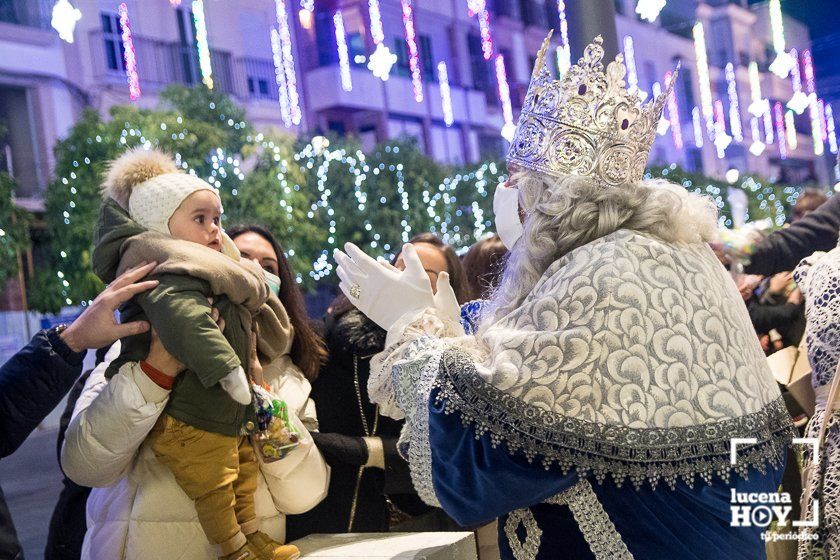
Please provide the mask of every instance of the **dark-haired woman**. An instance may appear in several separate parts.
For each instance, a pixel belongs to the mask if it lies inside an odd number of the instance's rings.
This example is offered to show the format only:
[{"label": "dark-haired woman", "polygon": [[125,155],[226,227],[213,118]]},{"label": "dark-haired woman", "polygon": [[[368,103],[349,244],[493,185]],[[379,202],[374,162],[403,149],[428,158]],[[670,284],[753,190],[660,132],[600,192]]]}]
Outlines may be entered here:
[{"label": "dark-haired woman", "polygon": [[[377,407],[369,402],[367,387],[371,357],[384,349],[386,332],[362,314],[342,295],[331,304],[324,321],[325,338],[329,351],[329,359],[311,388],[321,431],[312,435],[331,468],[331,478],[327,499],[306,514],[287,517],[287,532],[292,539],[315,533],[386,532],[392,529],[401,530],[444,530],[455,528],[441,512],[424,505],[415,493],[406,462],[397,453],[395,446],[403,423],[380,415]],[[433,234],[425,233],[410,239],[434,287],[439,273],[447,271],[459,302],[466,301],[469,292],[461,264],[454,250]],[[393,264],[400,269],[403,265],[399,254]]]},{"label": "dark-haired woman", "polygon": [[[65,473],[79,484],[94,487],[87,501],[87,531],[81,553],[83,559],[137,560],[151,558],[178,558],[184,560],[203,560],[216,556],[199,523],[194,505],[144,441],[164,408],[179,367],[161,347],[156,352],[154,341],[147,363],[154,366],[151,373],[133,363],[109,381],[104,378],[104,370],[119,353],[119,343],[113,346],[103,362],[91,373],[75,406],[62,449],[61,460]],[[276,359],[263,368],[263,379],[288,405],[291,420],[301,432],[301,444],[281,461],[261,463],[255,496],[256,513],[260,530],[277,542],[285,541],[285,515],[309,510],[322,499],[326,492],[329,471],[309,432],[318,427],[310,397],[310,379],[315,377],[326,350],[308,322],[301,296],[281,247],[267,230],[252,226],[230,228],[229,233],[242,254],[281,279],[278,294],[287,311],[294,330],[294,341],[290,354]]]}]

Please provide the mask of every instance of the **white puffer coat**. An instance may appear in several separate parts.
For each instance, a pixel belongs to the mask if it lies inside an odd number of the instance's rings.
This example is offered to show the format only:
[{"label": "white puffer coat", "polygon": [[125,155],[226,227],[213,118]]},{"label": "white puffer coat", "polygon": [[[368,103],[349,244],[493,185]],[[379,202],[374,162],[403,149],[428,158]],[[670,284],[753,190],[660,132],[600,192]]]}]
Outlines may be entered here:
[{"label": "white puffer coat", "polygon": [[[154,558],[173,560],[205,560],[216,557],[201,528],[193,503],[178,485],[170,471],[158,461],[144,440],[164,408],[169,392],[154,384],[135,363],[128,363],[109,381],[103,376],[108,363],[119,354],[119,344],[114,344],[105,361],[92,372],[76,405],[63,447],[61,461],[65,473],[78,484],[94,487],[87,504],[87,527],[82,554],[83,560],[146,560]],[[303,513],[324,499],[328,486],[329,470],[307,429],[317,429],[313,402],[309,398],[310,384],[285,355],[265,368],[265,378],[275,392],[287,402],[292,418],[303,435],[301,445],[282,460],[262,465],[255,500],[261,530],[282,543],[285,536],[285,514]]]}]

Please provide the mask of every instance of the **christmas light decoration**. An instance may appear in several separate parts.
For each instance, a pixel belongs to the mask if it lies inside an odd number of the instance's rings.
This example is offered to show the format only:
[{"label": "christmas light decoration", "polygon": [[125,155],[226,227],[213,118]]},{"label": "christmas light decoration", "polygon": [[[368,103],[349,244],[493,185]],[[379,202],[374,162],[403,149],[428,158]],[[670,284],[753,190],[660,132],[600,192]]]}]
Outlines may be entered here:
[{"label": "christmas light decoration", "polygon": [[[643,102],[646,98],[648,93],[638,88],[638,77],[635,56],[634,43],[632,37],[628,35],[625,36],[623,41],[624,47],[624,55],[627,71],[628,91],[632,93],[636,93]],[[558,49],[558,56],[559,54],[559,47]]]},{"label": "christmas light decoration", "polygon": [[777,143],[780,156],[783,160],[787,158],[787,148],[784,116],[782,106],[780,102],[775,102],[774,109],[775,124]]},{"label": "christmas light decoration", "polygon": [[703,136],[704,135],[702,122],[701,117],[701,112],[698,106],[692,109],[692,119],[694,135],[694,141],[696,147],[700,148],[704,145],[704,141]]},{"label": "christmas light decoration", "polygon": [[568,23],[566,13],[565,0],[557,0],[560,31],[561,45],[557,47],[558,70],[561,77],[566,73],[571,66],[571,61],[570,44],[568,34]]},{"label": "christmas light decoration", "polygon": [[[672,88],[668,98],[668,110],[671,130],[675,147],[679,150],[682,150],[683,146],[683,141],[677,101],[676,97],[675,88]],[[665,76],[665,83],[669,83],[672,76],[672,72],[667,72]]]},{"label": "christmas light decoration", "polygon": [[424,98],[422,78],[416,34],[414,24],[413,7],[412,0],[401,0],[402,8],[402,14],[409,60],[409,66],[411,75],[414,97],[417,102],[422,102]]},{"label": "christmas light decoration", "polygon": [[793,111],[787,111],[784,116],[787,144],[790,150],[795,150],[798,145],[798,141],[797,132],[795,128],[795,123]]},{"label": "christmas light decoration", "polygon": [[121,38],[123,46],[126,74],[128,82],[130,99],[133,101],[137,99],[141,96],[141,92],[135,52],[128,13],[128,9],[126,3],[121,3],[118,8],[119,19],[122,30]]},{"label": "christmas light decoration", "polygon": [[509,86],[506,74],[505,64],[503,56],[500,54],[496,56],[495,65],[498,88],[502,108],[504,123],[502,130],[502,135],[509,143],[513,139],[516,127],[513,121],[513,114],[511,102]]},{"label": "christmas light decoration", "polygon": [[802,82],[798,59],[798,53],[796,49],[791,49],[790,53],[796,62],[791,69],[791,78],[794,94],[788,102],[786,106],[800,116],[808,106],[810,102],[807,95],[802,90]]},{"label": "christmas light decoration", "polygon": [[454,121],[450,87],[447,68],[444,61],[439,62],[437,67],[438,71],[438,78],[441,95],[442,107],[444,117],[444,121],[447,127],[451,126]]},{"label": "christmas light decoration", "polygon": [[712,97],[708,60],[706,50],[705,32],[702,22],[697,22],[693,28],[693,35],[698,76],[700,87],[701,104],[702,110],[706,123],[707,133],[713,134],[714,128],[714,111]]},{"label": "christmas light decoration", "polygon": [[82,16],[82,12],[76,8],[67,0],[58,0],[54,5],[52,10],[51,25],[58,32],[61,39],[72,44],[74,41],[74,34],[75,26]]},{"label": "christmas light decoration", "polygon": [[784,31],[784,24],[780,0],[769,0],[768,5],[774,49],[777,55],[773,63],[769,66],[769,70],[781,78],[786,78],[789,74],[793,67],[797,62],[795,58],[786,52],[786,41]]},{"label": "christmas light decoration", "polygon": [[750,121],[751,127],[751,134],[753,141],[749,149],[751,153],[757,157],[763,153],[766,147],[765,143],[760,140],[759,121],[757,117],[753,116]]},{"label": "christmas light decoration", "polygon": [[768,102],[768,110],[764,113],[763,117],[765,134],[765,143],[769,145],[775,141],[774,136],[774,124],[771,112],[769,109],[769,99]]},{"label": "christmas light decoration", "polygon": [[297,125],[301,124],[302,114],[300,103],[300,99],[297,86],[297,77],[287,10],[285,0],[275,0],[275,6],[277,29],[271,31],[271,42],[276,79],[283,118],[285,126]]},{"label": "christmas light decoration", "polygon": [[823,119],[821,113],[819,101],[816,94],[816,86],[812,55],[809,49],[802,52],[803,65],[805,76],[805,87],[809,104],[809,111],[815,155],[823,155],[824,151],[824,132]]},{"label": "christmas light decoration", "polygon": [[203,0],[193,0],[192,7],[195,29],[195,36],[199,61],[199,65],[202,76],[202,81],[209,89],[213,89],[214,84],[212,76],[212,72],[211,57],[209,47]]},{"label": "christmas light decoration", "polygon": [[381,16],[379,0],[369,0],[368,4],[371,23],[370,31],[375,47],[374,53],[370,55],[367,66],[374,76],[386,81],[388,80],[392,68],[399,58],[384,45],[384,33]]},{"label": "christmas light decoration", "polygon": [[655,21],[666,4],[666,0],[638,0],[635,12],[639,15],[641,19],[647,20],[651,23]]},{"label": "christmas light decoration", "polygon": [[751,103],[747,110],[755,117],[761,117],[765,112],[769,110],[769,102],[762,98],[759,68],[757,62],[752,61],[748,67],[751,95]]},{"label": "christmas light decoration", "polygon": [[281,41],[277,29],[271,29],[270,35],[272,52],[275,71],[275,79],[278,90],[278,97],[281,110],[281,117],[285,126],[289,128],[293,125],[292,121],[291,110],[288,94],[288,88],[285,77],[285,73],[283,69]]},{"label": "christmas light decoration", "polygon": [[826,122],[826,128],[830,151],[834,154],[838,153],[838,142],[835,127],[835,123],[832,106],[829,102],[825,104]]},{"label": "christmas light decoration", "polygon": [[[301,8],[298,12],[298,18],[302,28],[306,30],[312,29],[314,22],[314,0],[311,2],[301,2]],[[308,4],[305,7],[304,4]]]},{"label": "christmas light decoration", "polygon": [[828,138],[827,129],[827,119],[826,115],[825,102],[823,99],[819,99],[819,108],[821,123],[822,134],[822,138],[823,142],[826,142]]},{"label": "christmas light decoration", "polygon": [[181,1],[183,0],[170,0],[170,5],[173,7],[177,7],[181,5]]},{"label": "christmas light decoration", "polygon": [[339,61],[342,89],[345,91],[352,91],[352,81],[348,47],[346,39],[346,34],[343,17],[340,10],[334,13],[333,18]]},{"label": "christmas light decoration", "polygon": [[741,119],[736,77],[734,69],[734,65],[730,61],[725,68],[725,75],[727,82],[727,87],[729,102],[729,113],[730,127],[735,141],[742,142],[744,138],[743,137],[742,123]]},{"label": "christmas light decoration", "polygon": [[725,156],[725,149],[731,144],[732,138],[726,131],[726,125],[724,109],[722,101],[718,99],[714,103],[714,137],[713,141],[717,150],[717,157],[722,160]]}]

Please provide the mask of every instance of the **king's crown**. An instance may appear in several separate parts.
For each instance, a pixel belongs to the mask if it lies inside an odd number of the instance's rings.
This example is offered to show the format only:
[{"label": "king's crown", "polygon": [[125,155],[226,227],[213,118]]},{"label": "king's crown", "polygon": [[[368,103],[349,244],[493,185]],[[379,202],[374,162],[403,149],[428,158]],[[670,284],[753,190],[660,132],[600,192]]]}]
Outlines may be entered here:
[{"label": "king's crown", "polygon": [[638,93],[627,91],[624,79],[626,72],[621,53],[604,69],[602,62],[604,52],[600,35],[587,46],[581,59],[558,80],[553,79],[546,63],[546,54],[551,36],[550,32],[539,52],[507,160],[517,166],[559,177],[566,175],[587,176],[604,186],[613,186],[641,180],[663,108],[673,88],[678,69],[671,75],[664,90],[655,100],[643,105]]}]

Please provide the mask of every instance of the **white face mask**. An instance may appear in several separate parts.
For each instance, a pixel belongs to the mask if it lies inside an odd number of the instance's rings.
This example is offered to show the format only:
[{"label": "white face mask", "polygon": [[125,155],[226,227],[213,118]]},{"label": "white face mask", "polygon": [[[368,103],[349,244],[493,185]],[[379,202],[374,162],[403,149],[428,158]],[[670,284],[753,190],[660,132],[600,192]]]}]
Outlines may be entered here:
[{"label": "white face mask", "polygon": [[518,189],[505,187],[501,185],[496,188],[493,205],[497,232],[505,246],[511,250],[524,231],[524,228],[519,215]]}]

